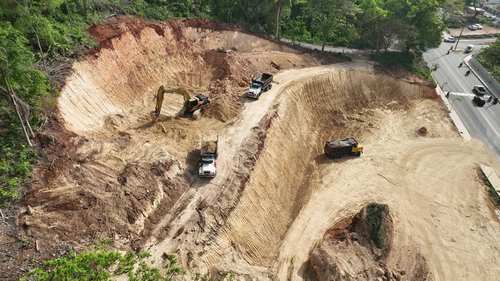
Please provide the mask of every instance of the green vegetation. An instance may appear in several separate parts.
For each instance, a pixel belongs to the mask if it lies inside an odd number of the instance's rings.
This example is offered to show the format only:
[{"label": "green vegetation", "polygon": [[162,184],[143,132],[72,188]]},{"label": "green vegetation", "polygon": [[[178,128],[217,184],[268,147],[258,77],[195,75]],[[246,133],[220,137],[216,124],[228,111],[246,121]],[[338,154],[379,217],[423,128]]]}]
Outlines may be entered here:
[{"label": "green vegetation", "polygon": [[396,70],[402,68],[428,81],[433,81],[430,69],[428,68],[421,55],[417,55],[413,53],[407,52],[386,52],[374,54],[370,57],[384,68],[390,70]]},{"label": "green vegetation", "polygon": [[372,203],[367,206],[366,213],[368,228],[369,233],[370,237],[376,246],[380,249],[384,249],[389,243],[387,235],[387,231],[386,226],[384,222],[385,219],[388,215],[388,209],[387,205],[378,204],[376,203]]},{"label": "green vegetation", "polygon": [[134,1],[110,0],[105,1],[97,0],[1,0],[0,5],[0,195],[0,206],[19,197],[19,187],[29,181],[32,165],[36,160],[36,150],[30,147],[26,139],[11,97],[13,94],[19,98],[18,102],[28,104],[30,111],[27,117],[35,132],[39,125],[43,111],[42,102],[44,98],[56,95],[54,87],[50,84],[46,72],[50,71],[51,61],[60,56],[72,56],[75,51],[93,47],[95,44],[86,31],[89,25],[113,14],[132,14],[154,19],[165,19],[173,17],[203,16],[204,5],[194,4],[190,1],[148,1],[140,0]]},{"label": "green vegetation", "polygon": [[[302,41],[385,50],[397,42],[408,52],[439,44],[443,24],[437,12],[445,0],[425,0],[411,1],[389,0],[274,0],[264,1],[242,0],[130,0],[1,0],[0,6],[0,205],[19,197],[19,187],[28,182],[32,165],[36,160],[37,150],[30,147],[12,100],[13,95],[19,103],[29,105],[30,112],[23,117],[36,131],[41,122],[43,113],[42,100],[56,97],[56,89],[45,73],[50,73],[55,59],[61,56],[70,57],[81,51],[95,46],[95,42],[89,36],[86,30],[92,24],[98,22],[108,16],[125,14],[136,15],[151,19],[162,20],[175,17],[198,17],[239,24],[252,31],[263,32]],[[33,137],[29,129],[29,139]]]},{"label": "green vegetation", "polygon": [[412,1],[382,0],[318,0],[302,1],[298,0],[285,7],[281,21],[284,35],[292,39],[303,41],[310,41],[323,44],[327,43],[335,45],[350,46],[380,50],[385,50],[398,40],[402,45],[403,49],[410,50],[421,49],[439,44],[444,24],[438,14],[438,10],[445,2],[440,0]]},{"label": "green vegetation", "polygon": [[495,43],[487,47],[482,49],[480,54],[477,57],[479,61],[492,75],[496,80],[500,82],[500,40],[497,39]]},{"label": "green vegetation", "polygon": [[164,261],[163,268],[160,269],[149,266],[145,259],[151,255],[145,252],[137,254],[129,252],[124,253],[99,247],[77,254],[73,252],[66,256],[46,261],[40,267],[33,270],[21,279],[21,281],[33,280],[34,281],[102,281],[111,280],[112,277],[123,275],[127,276],[129,281],[168,281],[183,273],[182,269],[178,265],[176,257],[171,255],[167,255]]}]

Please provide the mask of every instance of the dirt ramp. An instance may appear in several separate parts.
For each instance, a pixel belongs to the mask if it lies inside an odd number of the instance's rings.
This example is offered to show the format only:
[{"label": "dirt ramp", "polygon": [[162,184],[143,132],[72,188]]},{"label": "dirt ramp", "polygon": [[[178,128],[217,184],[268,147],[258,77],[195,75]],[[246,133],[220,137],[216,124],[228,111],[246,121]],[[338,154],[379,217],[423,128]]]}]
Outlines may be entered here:
[{"label": "dirt ramp", "polygon": [[350,136],[355,136],[362,140],[365,133],[369,132],[368,123],[377,123],[377,118],[373,115],[372,108],[384,108],[388,110],[403,110],[411,100],[421,98],[426,94],[427,88],[408,84],[383,76],[377,76],[366,72],[340,71],[332,74],[323,75],[304,83],[297,83],[284,91],[277,112],[277,117],[268,131],[265,146],[242,196],[240,203],[229,218],[229,225],[223,231],[223,237],[231,241],[240,248],[248,262],[263,265],[270,265],[276,256],[282,240],[292,222],[312,192],[312,181],[317,175],[317,166],[327,160],[322,157],[322,148],[326,139]]},{"label": "dirt ramp", "polygon": [[414,281],[433,280],[430,274],[424,259],[417,253],[414,257],[410,254],[404,257],[407,261],[403,264],[412,265],[407,268],[393,268],[388,264],[387,259],[391,252],[394,224],[388,206],[384,204],[370,203],[362,209],[353,217],[342,220],[327,231],[323,238],[310,254],[308,274],[311,280],[326,281],[359,280],[382,280],[389,281],[410,280]]}]

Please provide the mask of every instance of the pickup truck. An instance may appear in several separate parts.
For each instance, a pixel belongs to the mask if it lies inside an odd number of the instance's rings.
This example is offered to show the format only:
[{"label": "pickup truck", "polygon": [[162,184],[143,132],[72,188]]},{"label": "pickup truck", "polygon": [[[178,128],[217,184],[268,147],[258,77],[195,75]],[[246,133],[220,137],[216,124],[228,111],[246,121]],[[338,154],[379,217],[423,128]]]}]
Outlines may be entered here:
[{"label": "pickup truck", "polygon": [[201,147],[200,155],[199,168],[198,173],[199,177],[214,178],[216,175],[216,168],[217,150],[218,140],[213,140],[209,141],[203,141]]},{"label": "pickup truck", "polygon": [[273,75],[268,73],[261,73],[261,74],[256,77],[258,78],[253,79],[249,89],[246,94],[247,97],[251,98],[258,99],[262,93],[272,88]]}]

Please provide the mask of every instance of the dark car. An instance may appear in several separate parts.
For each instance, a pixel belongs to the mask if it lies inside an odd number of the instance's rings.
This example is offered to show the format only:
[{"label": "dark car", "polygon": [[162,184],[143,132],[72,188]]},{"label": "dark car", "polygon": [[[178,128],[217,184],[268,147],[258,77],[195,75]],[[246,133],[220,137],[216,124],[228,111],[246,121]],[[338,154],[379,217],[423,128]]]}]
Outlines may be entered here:
[{"label": "dark car", "polygon": [[478,96],[484,96],[486,93],[487,95],[487,91],[485,87],[481,85],[475,85],[472,90],[473,93]]}]

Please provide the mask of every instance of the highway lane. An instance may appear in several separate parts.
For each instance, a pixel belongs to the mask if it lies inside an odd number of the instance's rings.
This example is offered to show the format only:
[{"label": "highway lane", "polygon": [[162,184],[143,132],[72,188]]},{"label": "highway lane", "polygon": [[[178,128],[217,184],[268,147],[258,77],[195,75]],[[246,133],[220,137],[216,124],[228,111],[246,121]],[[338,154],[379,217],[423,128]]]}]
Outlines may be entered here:
[{"label": "highway lane", "polygon": [[460,117],[471,136],[484,142],[497,156],[500,160],[500,104],[494,105],[488,104],[481,108],[473,105],[472,101],[473,95],[471,92],[473,86],[482,84],[474,75],[464,76],[467,69],[465,65],[460,68],[458,66],[467,55],[463,53],[463,49],[468,45],[474,45],[474,49],[473,53],[476,53],[488,44],[494,42],[494,39],[474,39],[472,40],[461,40],[456,51],[447,54],[447,52],[454,43],[443,43],[437,48],[431,49],[424,53],[424,59],[430,67],[435,64],[438,64],[438,69],[432,73],[433,77],[439,84],[445,92],[450,92],[449,96],[449,100],[455,110]]}]

